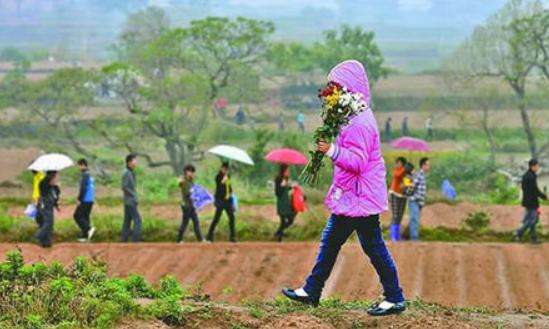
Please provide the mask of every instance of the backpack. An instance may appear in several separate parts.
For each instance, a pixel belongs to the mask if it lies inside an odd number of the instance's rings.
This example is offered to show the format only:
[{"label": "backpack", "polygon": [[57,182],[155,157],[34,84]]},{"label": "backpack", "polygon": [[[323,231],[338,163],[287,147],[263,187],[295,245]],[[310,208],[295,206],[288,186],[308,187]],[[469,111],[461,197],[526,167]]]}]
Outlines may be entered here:
[{"label": "backpack", "polygon": [[302,189],[299,185],[297,185],[292,188],[292,194],[291,203],[293,210],[297,213],[304,212],[306,209],[306,198]]}]

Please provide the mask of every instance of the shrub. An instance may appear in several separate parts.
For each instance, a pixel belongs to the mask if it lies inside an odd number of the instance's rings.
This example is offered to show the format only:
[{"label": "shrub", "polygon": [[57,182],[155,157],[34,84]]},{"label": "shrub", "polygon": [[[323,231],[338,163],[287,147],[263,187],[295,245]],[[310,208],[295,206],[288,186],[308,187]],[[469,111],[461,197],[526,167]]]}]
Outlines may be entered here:
[{"label": "shrub", "polygon": [[486,212],[480,211],[479,212],[471,213],[465,218],[463,222],[467,228],[474,232],[482,232],[486,230],[488,228],[490,221],[489,215]]},{"label": "shrub", "polygon": [[437,190],[439,189],[444,179],[448,179],[455,187],[458,193],[469,194],[471,193],[476,194],[480,191],[484,190],[486,186],[486,178],[493,172],[492,165],[487,158],[478,154],[471,152],[453,152],[449,153],[440,153],[435,155],[431,155],[431,170],[428,175],[427,182],[430,189]]},{"label": "shrub", "polygon": [[103,328],[113,328],[122,317],[137,316],[138,306],[134,299],[140,297],[153,298],[153,302],[144,307],[144,314],[154,317],[171,325],[183,325],[185,321],[185,314],[190,310],[182,306],[180,302],[185,293],[175,278],[169,277],[162,279],[157,290],[141,277],[132,274],[127,278],[108,278],[106,266],[102,263],[84,258],[77,258],[72,266],[65,268],[56,262],[49,266],[39,263],[32,265],[25,265],[20,250],[7,253],[6,260],[0,264],[0,328],[80,328],[84,327]]},{"label": "shrub", "polygon": [[506,177],[500,174],[495,174],[490,177],[489,191],[488,195],[490,203],[499,204],[509,204],[514,203],[518,201],[519,192],[517,187],[511,184],[507,181]]}]

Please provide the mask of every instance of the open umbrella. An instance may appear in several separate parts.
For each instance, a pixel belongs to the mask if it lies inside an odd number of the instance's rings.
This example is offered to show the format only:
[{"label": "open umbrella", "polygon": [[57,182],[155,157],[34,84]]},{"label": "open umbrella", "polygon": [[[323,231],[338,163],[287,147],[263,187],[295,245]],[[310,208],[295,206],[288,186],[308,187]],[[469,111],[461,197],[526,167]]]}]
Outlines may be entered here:
[{"label": "open umbrella", "polygon": [[402,137],[395,140],[390,143],[391,147],[398,149],[405,149],[411,151],[429,152],[430,151],[430,147],[426,141],[420,139],[409,137]]},{"label": "open umbrella", "polygon": [[218,145],[208,150],[208,152],[228,159],[240,162],[246,164],[250,165],[254,165],[254,163],[250,156],[243,150],[239,148],[233,146],[227,145]]},{"label": "open umbrella", "polygon": [[72,160],[67,156],[62,154],[54,153],[49,153],[51,154],[46,154],[39,157],[28,167],[29,170],[42,171],[59,171],[66,168],[70,167],[74,164]]},{"label": "open umbrella", "polygon": [[265,157],[266,161],[277,163],[282,163],[290,165],[307,165],[308,161],[307,157],[300,152],[296,150],[288,148],[282,148],[278,149],[275,149],[269,152]]}]

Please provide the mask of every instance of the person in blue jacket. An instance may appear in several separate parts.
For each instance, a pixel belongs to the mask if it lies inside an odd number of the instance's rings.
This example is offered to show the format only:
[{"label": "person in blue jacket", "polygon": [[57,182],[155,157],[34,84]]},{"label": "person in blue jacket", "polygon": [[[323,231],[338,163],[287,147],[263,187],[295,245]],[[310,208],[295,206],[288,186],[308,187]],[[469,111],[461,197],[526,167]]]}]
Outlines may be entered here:
[{"label": "person in blue jacket", "polygon": [[89,242],[95,233],[95,229],[91,224],[90,217],[94,202],[95,196],[95,186],[93,177],[90,175],[86,159],[82,158],[77,161],[77,164],[81,172],[81,176],[79,186],[79,193],[77,199],[77,206],[73,216],[81,231],[78,236],[78,242]]}]

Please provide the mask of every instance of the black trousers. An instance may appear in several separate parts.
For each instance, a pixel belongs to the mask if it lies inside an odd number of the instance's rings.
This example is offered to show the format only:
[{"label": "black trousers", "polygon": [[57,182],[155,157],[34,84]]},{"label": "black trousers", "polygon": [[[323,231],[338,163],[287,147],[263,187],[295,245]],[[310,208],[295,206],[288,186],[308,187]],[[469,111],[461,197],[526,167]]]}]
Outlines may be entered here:
[{"label": "black trousers", "polygon": [[77,207],[74,213],[73,217],[81,231],[79,237],[83,238],[87,238],[88,233],[91,227],[90,215],[93,207],[93,202],[81,202]]},{"label": "black trousers", "polygon": [[[35,221],[37,224],[39,229],[42,226],[43,222],[43,217],[39,209],[37,209],[36,218],[35,216]],[[38,205],[37,208],[39,207]]]},{"label": "black trousers", "polygon": [[215,229],[219,221],[223,211],[225,211],[229,219],[230,240],[235,242],[235,219],[233,206],[231,198],[227,200],[216,200],[215,204],[216,210],[214,217],[209,229],[207,237],[208,241],[213,241]]},{"label": "black trousers", "polygon": [[279,241],[283,239],[282,238],[284,234],[284,230],[285,230],[293,224],[296,215],[295,214],[292,214],[288,215],[279,215],[280,220],[280,224],[278,229],[274,235],[278,237]]},{"label": "black trousers", "polygon": [[183,238],[188,225],[191,220],[193,221],[193,225],[194,231],[197,241],[202,241],[203,239],[201,231],[200,224],[198,216],[194,207],[187,207],[182,205],[181,208],[183,213],[182,217],[182,221],[178,233],[177,242],[182,242]]},{"label": "black trousers", "polygon": [[52,237],[54,229],[54,212],[53,208],[48,208],[44,207],[39,210],[41,221],[41,225],[40,223],[39,229],[36,234],[36,237],[42,247],[50,247],[52,244]]}]

